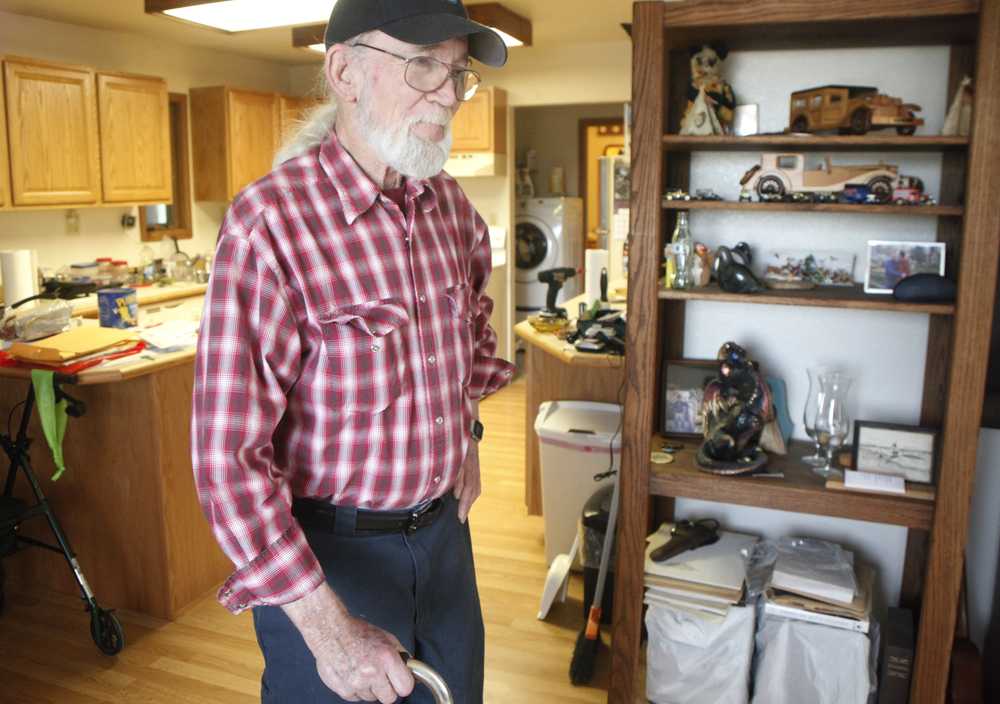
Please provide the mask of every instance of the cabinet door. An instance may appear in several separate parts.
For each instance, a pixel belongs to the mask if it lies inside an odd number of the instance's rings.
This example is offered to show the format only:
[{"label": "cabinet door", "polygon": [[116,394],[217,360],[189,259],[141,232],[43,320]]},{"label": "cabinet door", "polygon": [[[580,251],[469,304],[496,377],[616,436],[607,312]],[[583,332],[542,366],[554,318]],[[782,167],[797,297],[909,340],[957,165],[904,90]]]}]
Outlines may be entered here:
[{"label": "cabinet door", "polygon": [[229,160],[229,198],[233,197],[248,184],[270,172],[277,145],[280,118],[277,95],[237,90],[228,90]]},{"label": "cabinet door", "polygon": [[[0,209],[5,209],[9,207],[11,203],[11,197],[9,187],[9,162],[7,146],[6,113],[5,107],[4,92],[0,84]],[[2,83],[2,77],[0,77],[0,83]]]},{"label": "cabinet door", "polygon": [[103,196],[106,202],[151,202],[172,200],[172,180],[169,107],[166,81],[157,78],[131,77],[110,74],[98,74],[98,96]]},{"label": "cabinet door", "polygon": [[480,90],[472,99],[462,104],[452,121],[452,149],[457,152],[478,151],[490,151],[492,144],[492,127],[491,123],[492,111],[492,96],[489,90]]},{"label": "cabinet door", "polygon": [[88,69],[18,59],[4,61],[13,204],[19,206],[97,203],[100,195],[100,181],[94,72]]},{"label": "cabinet door", "polygon": [[279,133],[279,145],[290,136],[299,121],[303,119],[307,112],[317,104],[316,99],[305,97],[294,97],[281,95],[279,99],[280,118]]}]

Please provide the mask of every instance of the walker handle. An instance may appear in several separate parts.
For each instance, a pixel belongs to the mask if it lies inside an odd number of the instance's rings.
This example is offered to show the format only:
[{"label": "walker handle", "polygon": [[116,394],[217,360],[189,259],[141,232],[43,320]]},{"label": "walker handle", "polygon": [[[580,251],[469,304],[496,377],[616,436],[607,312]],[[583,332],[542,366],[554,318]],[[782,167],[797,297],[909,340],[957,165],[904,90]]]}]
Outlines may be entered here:
[{"label": "walker handle", "polygon": [[412,657],[407,653],[401,651],[400,655],[406,665],[410,668],[415,679],[429,689],[434,696],[436,704],[455,704],[452,695],[446,683],[440,674],[424,662]]}]

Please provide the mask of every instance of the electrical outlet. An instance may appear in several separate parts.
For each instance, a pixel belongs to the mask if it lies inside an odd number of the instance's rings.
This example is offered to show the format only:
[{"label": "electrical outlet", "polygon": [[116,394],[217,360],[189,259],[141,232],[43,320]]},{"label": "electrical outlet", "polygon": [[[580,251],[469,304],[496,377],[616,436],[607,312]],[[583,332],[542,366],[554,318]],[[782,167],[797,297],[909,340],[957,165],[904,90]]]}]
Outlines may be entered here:
[{"label": "electrical outlet", "polygon": [[72,235],[79,234],[80,230],[80,221],[79,212],[74,209],[68,209],[66,212],[66,234]]}]

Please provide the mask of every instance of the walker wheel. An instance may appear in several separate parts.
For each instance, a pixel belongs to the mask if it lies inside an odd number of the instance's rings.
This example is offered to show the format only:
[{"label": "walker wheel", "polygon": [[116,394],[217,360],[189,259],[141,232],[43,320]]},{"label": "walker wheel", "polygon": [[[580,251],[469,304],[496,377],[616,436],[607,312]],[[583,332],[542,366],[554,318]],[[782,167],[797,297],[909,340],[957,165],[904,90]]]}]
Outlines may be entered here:
[{"label": "walker wheel", "polygon": [[99,650],[106,655],[112,656],[117,654],[125,647],[125,639],[122,627],[118,619],[114,614],[113,610],[106,610],[94,605],[91,611],[91,635]]}]

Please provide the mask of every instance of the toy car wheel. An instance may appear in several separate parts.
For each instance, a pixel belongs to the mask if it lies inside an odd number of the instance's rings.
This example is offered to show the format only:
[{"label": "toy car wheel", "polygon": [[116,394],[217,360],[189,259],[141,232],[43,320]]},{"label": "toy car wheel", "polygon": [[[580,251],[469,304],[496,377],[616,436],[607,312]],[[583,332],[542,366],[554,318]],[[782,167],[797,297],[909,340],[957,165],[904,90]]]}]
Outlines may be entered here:
[{"label": "toy car wheel", "polygon": [[783,196],[785,193],[785,187],[781,180],[775,176],[765,176],[758,181],[757,190],[759,196]]},{"label": "toy car wheel", "polygon": [[795,119],[791,126],[791,130],[794,132],[808,132],[809,125],[806,117],[801,115]]},{"label": "toy car wheel", "polygon": [[860,135],[866,134],[871,128],[871,114],[868,110],[862,109],[858,109],[851,115],[850,124],[851,131],[855,134]]},{"label": "toy car wheel", "polygon": [[867,185],[871,195],[875,196],[878,202],[885,203],[891,199],[893,191],[892,181],[886,177],[876,177],[869,181]]},{"label": "toy car wheel", "polygon": [[[897,126],[896,130],[898,135],[905,136],[911,136],[915,133],[916,129],[916,125],[910,124],[912,125],[901,126]],[[915,116],[913,112],[908,113],[908,119],[915,120]]]}]

